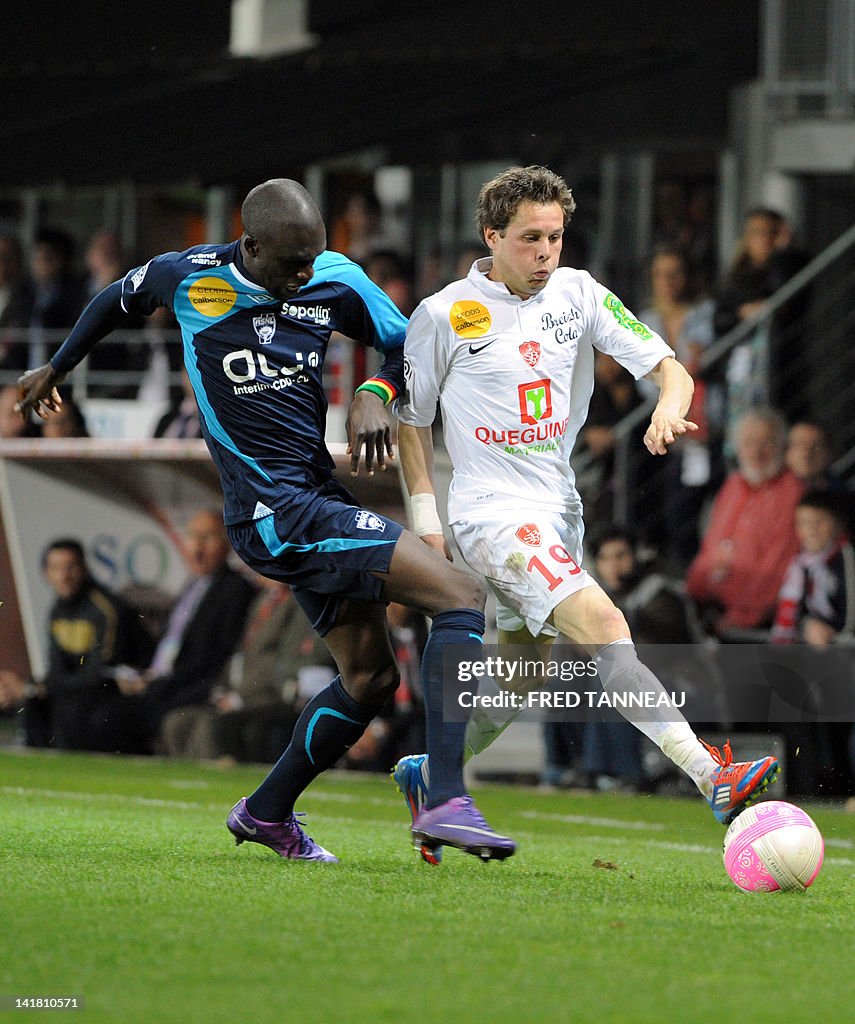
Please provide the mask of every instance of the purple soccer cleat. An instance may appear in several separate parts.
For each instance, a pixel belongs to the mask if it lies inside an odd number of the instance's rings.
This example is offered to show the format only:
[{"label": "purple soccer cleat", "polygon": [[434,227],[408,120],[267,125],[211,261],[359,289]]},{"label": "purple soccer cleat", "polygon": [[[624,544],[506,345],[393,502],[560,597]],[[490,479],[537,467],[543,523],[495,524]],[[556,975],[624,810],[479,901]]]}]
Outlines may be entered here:
[{"label": "purple soccer cleat", "polygon": [[425,850],[431,851],[443,845],[456,848],[485,860],[504,859],[514,854],[517,845],[510,838],[499,835],[489,826],[469,796],[459,796],[430,809],[422,810],[413,822],[412,833],[414,845],[423,855]]},{"label": "purple soccer cleat", "polygon": [[251,815],[246,806],[246,799],[242,798],[231,810],[227,819],[227,827],[234,837],[238,846],[243,842],[254,842],[268,847],[285,859],[296,859],[332,863],[338,863],[338,858],[315,842],[304,832],[294,813],[283,822],[279,823],[262,822]]}]

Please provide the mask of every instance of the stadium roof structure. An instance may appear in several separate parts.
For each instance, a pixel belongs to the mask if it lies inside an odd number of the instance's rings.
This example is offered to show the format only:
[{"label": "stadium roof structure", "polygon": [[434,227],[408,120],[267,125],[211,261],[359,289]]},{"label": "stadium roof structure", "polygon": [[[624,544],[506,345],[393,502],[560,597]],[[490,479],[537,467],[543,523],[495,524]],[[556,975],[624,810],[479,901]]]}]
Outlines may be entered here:
[{"label": "stadium roof structure", "polygon": [[309,1],[307,26],[317,42],[303,52],[265,59],[232,57],[229,53],[230,0],[56,6],[53,0],[29,0],[21,15],[6,24],[0,80],[0,187],[103,184],[117,181],[239,183],[279,174],[296,174],[308,164],[382,146],[386,160],[413,164],[513,158],[545,161],[567,151],[617,149],[661,139],[725,140],[728,95],[733,86],[757,76],[758,0],[678,5],[665,0],[583,3],[544,0],[539,4],[379,0]]}]

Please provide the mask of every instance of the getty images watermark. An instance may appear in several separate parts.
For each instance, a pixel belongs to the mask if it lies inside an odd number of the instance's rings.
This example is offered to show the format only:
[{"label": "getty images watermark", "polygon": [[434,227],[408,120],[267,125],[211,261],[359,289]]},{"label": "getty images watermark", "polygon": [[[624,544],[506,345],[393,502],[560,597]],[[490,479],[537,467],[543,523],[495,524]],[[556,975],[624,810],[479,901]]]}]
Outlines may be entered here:
[{"label": "getty images watermark", "polygon": [[838,645],[819,651],[806,645],[731,644],[637,645],[638,659],[652,672],[619,674],[604,688],[598,672],[596,658],[572,645],[555,643],[551,648],[537,645],[484,646],[474,659],[472,646],[449,647],[444,656],[443,710],[446,721],[463,721],[479,710],[494,719],[515,715],[563,721],[608,720],[624,717],[634,722],[680,720],[741,724],[835,722],[855,722],[855,647]]},{"label": "getty images watermark", "polygon": [[[566,689],[555,688],[556,683],[578,683],[585,679],[595,681],[599,678],[596,662],[592,660],[561,660],[538,658],[509,657],[498,654],[477,660],[462,659],[457,663],[455,678],[461,684],[475,684],[476,688],[461,687],[457,694],[456,703],[462,709],[486,708],[519,711],[534,709],[561,710],[616,708],[621,709],[681,708],[685,706],[686,693],[659,689],[640,690]],[[529,689],[525,684],[535,685],[537,689]]]}]

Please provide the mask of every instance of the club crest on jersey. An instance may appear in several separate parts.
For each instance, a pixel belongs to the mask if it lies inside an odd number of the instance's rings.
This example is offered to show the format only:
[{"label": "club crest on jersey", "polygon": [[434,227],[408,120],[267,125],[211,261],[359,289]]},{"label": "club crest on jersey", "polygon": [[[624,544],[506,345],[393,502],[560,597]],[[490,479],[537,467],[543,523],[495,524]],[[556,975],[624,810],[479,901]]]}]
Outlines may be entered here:
[{"label": "club crest on jersey", "polygon": [[276,319],[275,314],[261,314],[253,317],[252,324],[260,344],[271,344],[276,330]]},{"label": "club crest on jersey", "polygon": [[355,516],[355,524],[358,529],[371,530],[384,533],[386,525],[385,521],[372,512],[363,509],[358,511]]},{"label": "club crest on jersey", "polygon": [[523,343],[519,348],[520,353],[525,361],[530,367],[534,368],[540,359],[541,351],[540,343],[531,340]]},{"label": "club crest on jersey", "polygon": [[538,547],[542,544],[542,536],[539,527],[533,523],[525,523],[516,530],[515,535],[521,542],[529,546]]}]

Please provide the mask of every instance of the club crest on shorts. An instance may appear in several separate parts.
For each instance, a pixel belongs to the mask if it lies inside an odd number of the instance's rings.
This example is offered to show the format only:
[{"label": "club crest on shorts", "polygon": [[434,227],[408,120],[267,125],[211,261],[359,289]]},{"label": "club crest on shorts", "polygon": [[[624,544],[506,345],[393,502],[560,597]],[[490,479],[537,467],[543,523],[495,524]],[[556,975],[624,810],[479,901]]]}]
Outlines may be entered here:
[{"label": "club crest on shorts", "polygon": [[533,523],[527,523],[520,526],[516,531],[515,535],[520,541],[529,546],[536,547],[540,546],[542,542],[542,536],[539,527]]},{"label": "club crest on shorts", "polygon": [[357,511],[355,518],[355,524],[358,529],[371,530],[379,532],[385,532],[386,522],[374,513],[364,509]]},{"label": "club crest on shorts", "polygon": [[525,361],[530,367],[534,368],[540,359],[541,352],[541,348],[539,343],[530,339],[519,346],[520,353]]},{"label": "club crest on shorts", "polygon": [[276,319],[274,314],[261,314],[253,317],[252,323],[255,331],[261,344],[270,344],[275,334],[276,326]]}]

